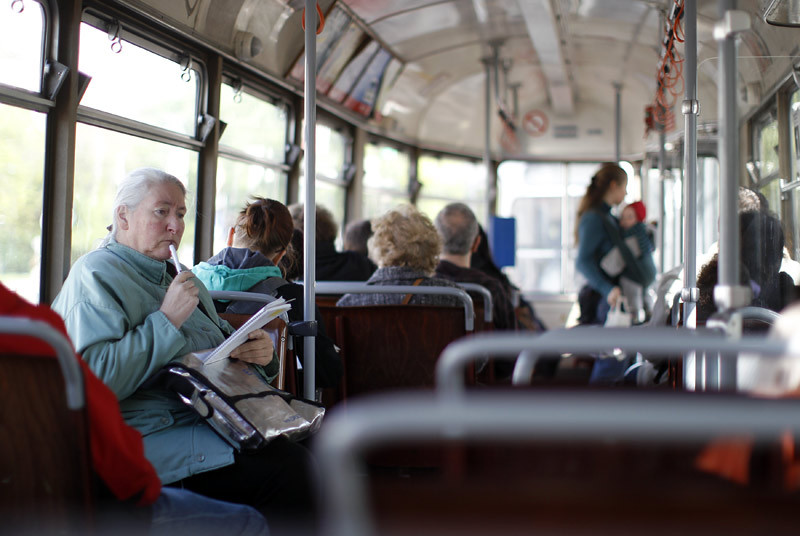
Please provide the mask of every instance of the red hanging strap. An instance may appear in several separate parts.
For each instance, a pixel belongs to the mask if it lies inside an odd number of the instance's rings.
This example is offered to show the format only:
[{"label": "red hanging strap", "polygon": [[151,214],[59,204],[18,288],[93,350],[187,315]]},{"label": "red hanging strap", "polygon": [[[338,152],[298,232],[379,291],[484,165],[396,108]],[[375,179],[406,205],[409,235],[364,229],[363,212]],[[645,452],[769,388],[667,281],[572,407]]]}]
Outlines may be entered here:
[{"label": "red hanging strap", "polygon": [[[316,9],[319,19],[319,23],[316,30],[317,35],[321,34],[324,29],[325,23],[325,18],[318,3],[316,5]],[[304,31],[306,27],[305,22],[305,17],[306,11],[304,7],[302,14],[301,25]]]}]

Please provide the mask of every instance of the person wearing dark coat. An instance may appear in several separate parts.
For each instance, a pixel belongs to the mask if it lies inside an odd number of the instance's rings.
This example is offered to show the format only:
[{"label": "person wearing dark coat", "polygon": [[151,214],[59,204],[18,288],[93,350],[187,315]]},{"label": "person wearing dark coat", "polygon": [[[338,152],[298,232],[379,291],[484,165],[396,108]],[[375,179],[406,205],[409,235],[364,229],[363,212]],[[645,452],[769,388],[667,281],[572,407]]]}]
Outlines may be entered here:
[{"label": "person wearing dark coat", "polygon": [[[246,291],[264,293],[290,300],[292,307],[288,313],[290,321],[304,321],[303,296],[303,286],[285,280],[279,266],[287,255],[291,256],[291,241],[293,234],[292,220],[286,207],[278,201],[256,197],[254,202],[249,204],[242,210],[232,231],[231,240],[232,247],[226,247],[215,256],[193,268],[194,274],[211,290]],[[316,362],[316,382],[319,387],[338,387],[343,371],[342,362],[331,339],[327,336],[319,309],[315,306],[315,317],[318,323],[318,331],[315,348]],[[226,308],[225,313],[252,314],[263,306],[259,302],[234,302]],[[300,360],[304,362],[304,344],[297,344],[295,348]]]},{"label": "person wearing dark coat", "polygon": [[514,330],[516,326],[515,314],[510,295],[506,291],[500,281],[478,270],[470,268],[471,255],[480,244],[479,226],[475,215],[469,207],[462,203],[450,203],[439,212],[434,222],[437,230],[443,241],[443,251],[436,269],[437,276],[459,283],[476,283],[486,288],[492,294],[493,310],[493,322],[496,328],[502,330]]},{"label": "person wearing dark coat", "polygon": [[[334,243],[338,233],[338,227],[331,212],[321,205],[316,205],[316,254],[315,273],[317,281],[366,281],[376,269],[376,265],[364,254],[353,251],[337,251]],[[292,205],[291,210],[294,226],[304,232],[303,226],[304,216],[304,205]]]}]

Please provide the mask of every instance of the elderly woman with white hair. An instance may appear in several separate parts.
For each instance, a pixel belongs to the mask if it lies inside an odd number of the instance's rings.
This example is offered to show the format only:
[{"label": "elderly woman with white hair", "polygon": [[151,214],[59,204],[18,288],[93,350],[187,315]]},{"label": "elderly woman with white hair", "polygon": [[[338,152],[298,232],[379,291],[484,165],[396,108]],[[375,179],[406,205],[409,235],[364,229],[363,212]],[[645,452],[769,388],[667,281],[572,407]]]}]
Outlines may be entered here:
[{"label": "elderly woman with white hair", "polygon": [[[411,205],[403,205],[388,212],[372,222],[373,234],[368,243],[369,256],[379,267],[365,283],[372,285],[406,285],[458,287],[456,283],[433,276],[442,247],[442,241],[431,220]],[[337,302],[337,306],[386,305],[410,304],[417,305],[448,305],[457,306],[461,304],[454,296],[419,294],[414,295],[390,294],[346,294]]]},{"label": "elderly woman with white hair", "polygon": [[[186,189],[178,178],[156,169],[144,168],[131,172],[119,186],[113,209],[113,227],[102,245],[76,261],[52,307],[63,317],[75,347],[96,375],[116,394],[125,421],[142,433],[146,454],[164,484],[174,484],[217,499],[254,506],[271,517],[307,511],[312,501],[307,451],[297,444],[278,439],[256,452],[236,452],[172,392],[149,380],[170,361],[189,352],[217,347],[234,329],[217,315],[208,291],[189,269],[177,272],[170,260],[170,246],[179,246],[185,227]],[[247,341],[232,352],[231,357],[252,363],[265,378],[274,377],[273,346],[268,333],[256,329]]]}]

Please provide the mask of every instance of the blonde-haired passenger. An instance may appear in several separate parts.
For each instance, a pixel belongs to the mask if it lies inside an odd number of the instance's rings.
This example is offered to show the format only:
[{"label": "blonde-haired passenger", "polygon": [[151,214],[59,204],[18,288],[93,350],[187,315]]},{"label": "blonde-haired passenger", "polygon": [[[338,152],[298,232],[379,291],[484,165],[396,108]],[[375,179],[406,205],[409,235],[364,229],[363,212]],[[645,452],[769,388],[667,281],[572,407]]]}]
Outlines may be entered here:
[{"label": "blonde-haired passenger", "polygon": [[[432,277],[438,261],[442,246],[441,239],[430,219],[411,205],[403,205],[386,213],[372,222],[373,234],[368,244],[371,259],[378,264],[378,268],[366,283],[372,285],[408,285],[457,287],[456,283],[443,279]],[[416,305],[459,305],[457,299],[451,296],[418,294],[414,295],[392,294],[347,294],[338,301],[338,306],[379,305],[394,305],[408,303]]]}]

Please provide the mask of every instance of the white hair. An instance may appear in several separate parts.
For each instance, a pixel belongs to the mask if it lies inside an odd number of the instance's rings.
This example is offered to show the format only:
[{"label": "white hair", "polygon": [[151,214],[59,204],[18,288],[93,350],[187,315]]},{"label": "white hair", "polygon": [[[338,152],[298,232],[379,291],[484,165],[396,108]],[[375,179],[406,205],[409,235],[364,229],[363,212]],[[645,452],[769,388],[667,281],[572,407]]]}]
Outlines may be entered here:
[{"label": "white hair", "polygon": [[131,210],[135,210],[153,186],[161,184],[172,184],[179,187],[185,196],[187,192],[182,182],[174,176],[163,171],[153,168],[139,168],[129,173],[119,185],[112,208],[112,224],[108,234],[99,246],[104,247],[112,238],[116,238],[118,227],[118,208],[124,206]]}]

